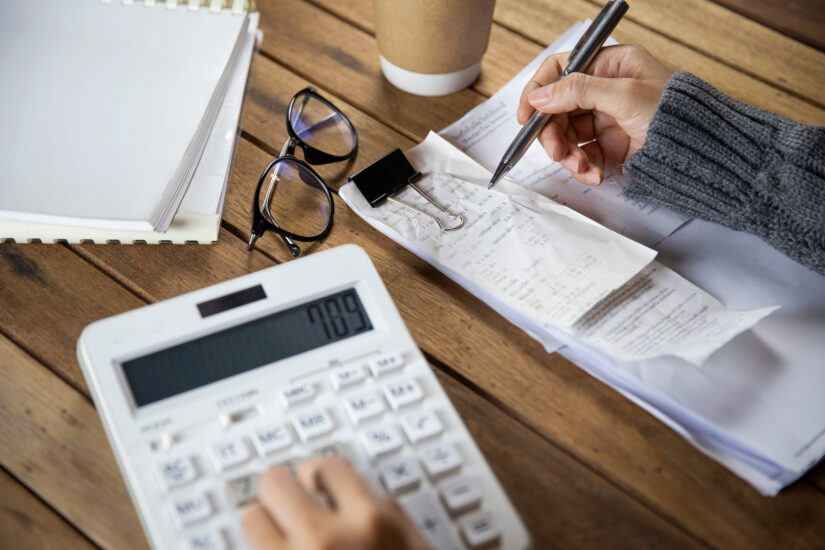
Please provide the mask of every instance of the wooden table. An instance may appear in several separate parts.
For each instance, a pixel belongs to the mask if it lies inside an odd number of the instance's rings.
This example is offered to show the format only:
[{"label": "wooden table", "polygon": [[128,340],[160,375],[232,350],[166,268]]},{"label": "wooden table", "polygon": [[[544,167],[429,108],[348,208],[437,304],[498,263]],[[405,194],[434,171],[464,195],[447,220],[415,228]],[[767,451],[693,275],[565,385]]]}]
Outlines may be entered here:
[{"label": "wooden table", "polygon": [[[585,0],[499,0],[482,75],[472,88],[443,98],[419,98],[397,91],[380,76],[370,0],[259,0],[265,39],[257,59],[218,244],[211,246],[157,246],[0,244],[0,445],[2,508],[0,512],[0,546],[7,548],[69,548],[143,549],[147,546],[77,363],[74,348],[82,328],[92,321],[288,260],[282,244],[268,234],[253,253],[246,252],[251,194],[260,171],[285,140],[284,107],[295,91],[312,84],[350,115],[362,140],[355,163],[321,170],[336,190],[346,176],[395,147],[408,148],[481,103],[574,22],[595,15],[599,4]],[[557,355],[549,355],[534,341],[438,272],[363,223],[338,198],[334,230],[321,244],[303,247],[306,253],[355,242],[368,250],[411,331],[532,532],[536,547],[719,547],[808,548],[825,545],[825,468],[819,467],[775,498],[766,498],[629,401]],[[694,72],[733,96],[807,123],[825,124],[825,53],[707,0],[633,0],[630,12],[614,34],[620,42],[642,44],[670,66]],[[807,3],[821,18],[821,2]]]}]

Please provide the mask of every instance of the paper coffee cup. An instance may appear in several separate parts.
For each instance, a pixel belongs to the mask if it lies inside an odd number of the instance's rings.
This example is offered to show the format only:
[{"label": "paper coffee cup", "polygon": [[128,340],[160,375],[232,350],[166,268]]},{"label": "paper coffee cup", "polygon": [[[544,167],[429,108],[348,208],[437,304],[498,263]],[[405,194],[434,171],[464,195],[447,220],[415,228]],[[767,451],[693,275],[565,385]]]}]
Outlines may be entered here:
[{"label": "paper coffee cup", "polygon": [[444,95],[458,91],[470,85],[479,76],[481,59],[487,47],[495,0],[374,0],[376,31],[382,70],[386,78],[395,86],[413,94],[429,96]]}]

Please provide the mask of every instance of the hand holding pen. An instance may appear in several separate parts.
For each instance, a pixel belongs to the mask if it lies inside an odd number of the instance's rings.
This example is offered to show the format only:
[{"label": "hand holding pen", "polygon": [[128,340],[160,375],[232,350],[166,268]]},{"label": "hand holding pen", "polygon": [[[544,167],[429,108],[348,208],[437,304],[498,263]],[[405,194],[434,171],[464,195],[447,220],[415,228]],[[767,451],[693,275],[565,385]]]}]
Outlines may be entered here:
[{"label": "hand holding pen", "polygon": [[[593,58],[597,55],[603,44],[629,7],[624,0],[610,0],[593,21],[578,43],[569,55],[566,67],[558,75],[558,80],[564,79],[567,75],[586,70]],[[495,171],[488,188],[492,188],[520,159],[534,140],[544,128],[551,115],[537,110],[524,125],[504,154],[501,161]],[[547,65],[546,61],[543,67]]]},{"label": "hand holding pen", "polygon": [[643,48],[633,45],[603,47],[585,72],[573,74],[561,81],[557,81],[567,55],[561,54],[548,57],[522,92],[518,112],[518,122],[525,123],[534,111],[553,115],[537,136],[550,159],[560,163],[571,172],[575,179],[590,186],[602,183],[605,169],[615,173],[645,143],[648,126],[660,100],[664,87],[672,73]]}]

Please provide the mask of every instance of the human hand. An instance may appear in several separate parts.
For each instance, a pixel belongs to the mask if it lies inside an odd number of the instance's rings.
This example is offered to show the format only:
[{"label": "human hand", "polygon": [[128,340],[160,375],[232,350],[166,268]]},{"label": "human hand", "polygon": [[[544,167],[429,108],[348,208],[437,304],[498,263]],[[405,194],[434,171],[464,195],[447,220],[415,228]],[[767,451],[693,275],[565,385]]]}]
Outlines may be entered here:
[{"label": "human hand", "polygon": [[[390,548],[401,550],[428,550],[428,546],[393,497],[376,495],[354,471],[346,460],[339,458],[314,458],[301,463],[296,477],[284,467],[272,468],[259,478],[258,501],[244,509],[242,523],[247,540],[255,550],[375,550]],[[328,506],[311,493],[325,493],[328,497]]]},{"label": "human hand", "polygon": [[591,185],[598,185],[603,181],[605,168],[615,172],[645,143],[649,124],[659,102],[666,83],[673,73],[660,63],[642,47],[634,45],[621,45],[602,48],[590,64],[585,73],[572,73],[560,81],[555,82],[566,66],[567,53],[553,55],[545,60],[522,92],[517,115],[520,124],[526,123],[534,110],[554,114],[537,137],[550,157],[567,168],[576,180]]}]

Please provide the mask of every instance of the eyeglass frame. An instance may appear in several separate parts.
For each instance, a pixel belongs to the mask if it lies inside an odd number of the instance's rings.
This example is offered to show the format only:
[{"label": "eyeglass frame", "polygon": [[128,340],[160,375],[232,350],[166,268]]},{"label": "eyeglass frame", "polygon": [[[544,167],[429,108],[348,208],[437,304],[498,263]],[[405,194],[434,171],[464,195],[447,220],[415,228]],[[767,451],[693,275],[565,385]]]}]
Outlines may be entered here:
[{"label": "eyeglass frame", "polygon": [[[282,148],[279,156],[272,160],[262,172],[255,189],[253,197],[253,214],[251,235],[247,248],[250,252],[254,247],[254,243],[268,230],[278,234],[290,250],[294,258],[300,254],[300,249],[294,241],[310,242],[322,239],[331,231],[334,214],[334,200],[329,188],[324,180],[309,164],[323,165],[350,159],[358,152],[358,135],[353,124],[345,114],[327,99],[322,96],[312,87],[307,87],[296,93],[290,101],[286,111],[286,124],[289,137]],[[329,207],[327,223],[320,233],[310,237],[295,234],[280,227],[268,211],[265,215],[260,206],[260,193],[264,182],[272,169],[280,162],[287,160],[294,162],[308,171],[316,180],[311,183],[302,178],[303,182],[319,189],[325,194]],[[317,149],[300,138],[293,128],[290,116],[296,101],[303,95],[308,95],[322,102],[341,117],[351,131],[353,138],[353,145],[346,155],[336,155]],[[277,185],[273,174],[267,194],[267,201]],[[297,147],[303,149],[305,162],[293,155]]]}]

